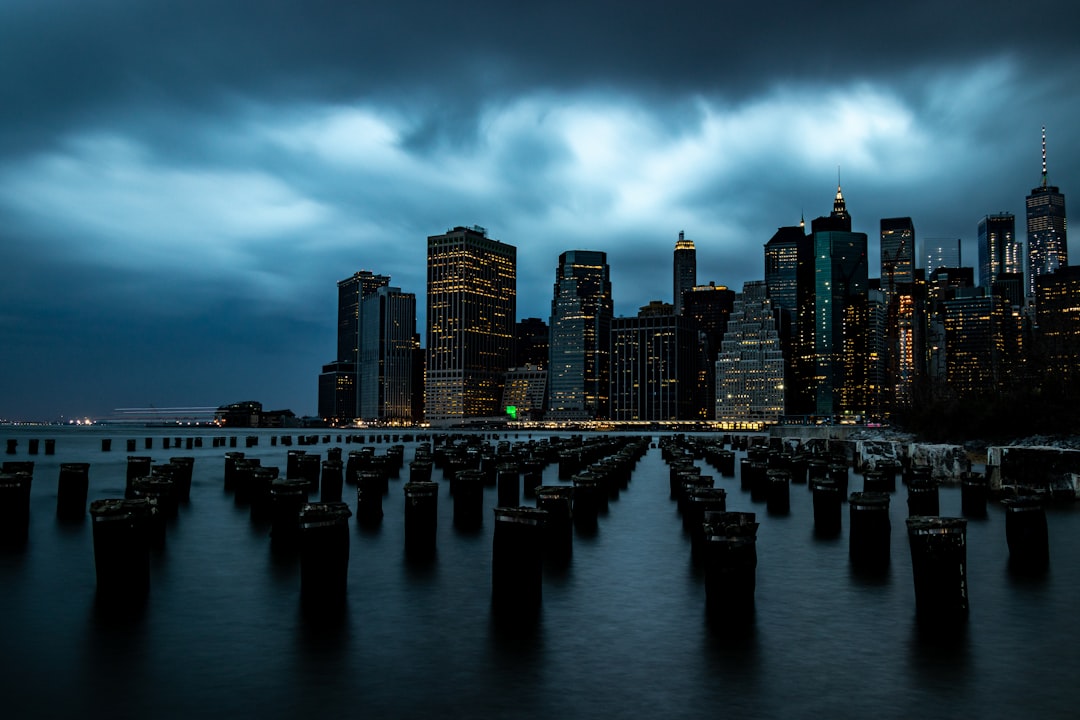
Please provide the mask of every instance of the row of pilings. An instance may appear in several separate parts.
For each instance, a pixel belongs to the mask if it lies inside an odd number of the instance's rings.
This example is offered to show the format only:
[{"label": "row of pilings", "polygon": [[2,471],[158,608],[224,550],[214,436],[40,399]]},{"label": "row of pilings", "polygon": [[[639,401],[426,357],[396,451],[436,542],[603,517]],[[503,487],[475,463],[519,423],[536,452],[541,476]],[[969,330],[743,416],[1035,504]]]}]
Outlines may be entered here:
[{"label": "row of pilings", "polygon": [[[339,444],[359,444],[406,443],[413,442],[415,435],[411,433],[379,433],[366,435],[358,434],[316,435],[268,435],[269,446],[294,446],[308,446],[335,442]],[[162,449],[200,449],[205,447],[206,438],[198,435],[170,436],[151,436],[143,437],[141,444],[138,438],[126,438],[124,442],[127,453],[134,453],[140,450],[153,450],[156,444]],[[246,449],[257,447],[268,436],[252,435],[243,436],[230,435],[209,437],[212,448],[238,448],[242,446]],[[30,438],[25,440],[27,455],[38,455],[43,447],[45,456],[54,456],[56,449],[56,438]],[[5,451],[6,455],[17,455],[20,451],[20,438],[5,438]],[[113,448],[113,438],[101,438],[100,447],[102,452],[111,452]]]},{"label": "row of pilings", "polygon": [[[675,501],[690,539],[693,563],[704,569],[707,613],[712,617],[753,614],[757,562],[756,535],[760,525],[754,512],[728,512],[728,489],[717,485],[712,475],[703,474],[697,460],[713,468],[721,478],[738,479],[738,489],[748,494],[752,504],[764,503],[766,515],[789,515],[791,485],[806,485],[813,496],[813,530],[818,538],[838,537],[842,532],[843,504],[848,506],[849,562],[856,573],[880,574],[889,568],[891,536],[890,505],[897,488],[898,475],[907,492],[907,532],[912,563],[917,615],[921,621],[948,622],[968,616],[966,533],[968,519],[986,518],[989,493],[986,477],[969,472],[961,480],[962,517],[940,517],[939,486],[928,467],[882,462],[863,471],[861,492],[849,491],[849,467],[841,457],[821,452],[801,452],[776,439],[756,438],[750,441],[734,436],[688,437],[676,435],[661,441],[662,454],[669,467],[669,497]],[[1030,495],[1002,499],[1010,569],[1025,573],[1042,573],[1050,563],[1044,498]],[[746,451],[736,462],[736,450]]]},{"label": "row of pilings", "polygon": [[[648,451],[647,438],[553,438],[523,443],[489,442],[475,435],[437,436],[418,445],[402,484],[406,557],[414,561],[428,560],[436,553],[439,494],[446,494],[455,505],[454,524],[465,533],[483,528],[485,514],[494,513],[492,600],[494,608],[512,608],[514,613],[540,608],[541,561],[570,561],[574,530],[594,528],[609,502],[626,488],[637,461]],[[343,501],[343,488],[356,487],[356,523],[373,527],[382,521],[382,499],[405,472],[404,445],[396,444],[379,453],[371,446],[349,451],[346,459],[340,446],[327,449],[326,456],[306,450],[288,450],[283,468],[269,466],[239,450],[225,452],[220,486],[238,507],[248,507],[252,524],[267,528],[270,553],[299,557],[302,607],[319,615],[343,608],[348,574],[350,505]],[[162,465],[148,455],[127,456],[123,497],[97,499],[87,508],[90,463],[63,463],[58,481],[57,517],[68,523],[91,519],[99,602],[123,610],[144,604],[150,592],[150,556],[165,547],[167,523],[177,522],[178,506],[190,502],[194,457],[174,457]],[[0,525],[6,538],[25,544],[29,517],[29,491],[33,477],[33,462],[5,462],[0,479]],[[574,470],[568,482],[543,486],[543,469],[554,463]],[[496,485],[496,505],[485,508],[484,487]],[[442,482],[432,481],[435,468],[440,468]],[[524,506],[523,498],[533,499],[535,506]]]},{"label": "row of pilings", "polygon": [[[473,435],[435,435],[418,445],[406,471],[403,444],[352,449],[330,448],[324,453],[289,449],[283,471],[237,451],[225,452],[222,486],[238,506],[248,507],[253,524],[266,527],[271,552],[299,556],[304,607],[342,607],[348,562],[348,519],[354,515],[344,489],[355,489],[355,522],[361,526],[378,526],[392,481],[403,481],[406,557],[424,562],[437,552],[437,511],[440,494],[453,503],[453,524],[461,532],[477,532],[494,512],[492,600],[514,596],[513,608],[539,607],[541,575],[534,560],[569,562],[575,533],[592,533],[611,502],[627,489],[636,463],[649,447],[644,438],[574,436],[512,443]],[[848,504],[850,562],[860,572],[881,572],[889,563],[889,508],[900,479],[907,491],[909,539],[919,615],[949,617],[967,613],[965,519],[985,517],[988,495],[984,478],[973,474],[962,482],[963,518],[940,518],[937,486],[928,468],[879,465],[863,472],[861,492],[849,492],[849,468],[837,457],[719,436],[707,439],[676,436],[659,443],[670,472],[670,497],[676,501],[691,539],[693,557],[706,568],[707,608],[720,613],[753,609],[758,513],[728,513],[725,501],[735,485],[772,516],[790,514],[792,485],[805,485],[813,495],[814,534],[834,537],[841,533],[843,505]],[[167,523],[176,522],[177,506],[190,500],[193,457],[173,457],[161,465],[145,455],[128,455],[124,497],[96,501],[90,505],[100,597],[116,601],[145,599],[149,584],[149,553],[164,546]],[[1043,497],[1021,496],[1003,500],[1011,568],[1034,573],[1046,568],[1050,560]],[[26,543],[34,462],[8,461],[0,468],[0,536],[5,544]],[[57,519],[66,523],[86,519],[90,465],[86,463],[63,463],[57,483]],[[721,488],[697,465],[701,460],[734,486]],[[543,486],[544,468],[557,464],[559,483]],[[485,503],[484,488],[496,487],[494,507]]]}]

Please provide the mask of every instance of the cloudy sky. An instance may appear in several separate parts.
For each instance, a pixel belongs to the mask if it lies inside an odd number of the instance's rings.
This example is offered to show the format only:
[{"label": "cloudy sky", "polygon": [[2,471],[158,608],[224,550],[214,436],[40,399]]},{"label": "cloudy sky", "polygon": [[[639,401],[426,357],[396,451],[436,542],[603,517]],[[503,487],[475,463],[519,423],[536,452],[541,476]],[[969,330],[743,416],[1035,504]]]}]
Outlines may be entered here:
[{"label": "cloudy sky", "polygon": [[[839,174],[855,229],[871,235],[871,268],[877,261],[876,235],[881,217],[911,215],[919,238],[962,237],[966,264],[974,264],[975,223],[988,212],[1013,211],[1022,237],[1024,197],[1040,179],[1040,127],[1047,126],[1050,179],[1080,208],[1080,6],[1066,0],[1041,3],[914,1],[888,12],[869,2],[544,2],[522,10],[507,2],[227,2],[223,0],[6,0],[0,11],[0,419],[104,416],[121,407],[214,405],[250,398],[303,415],[315,413],[317,372],[335,353],[336,281],[364,268],[392,276],[392,284],[417,294],[423,331],[426,237],[457,225],[483,225],[492,236],[518,247],[518,317],[548,317],[557,254],[571,248],[607,251],[617,314],[630,315],[651,299],[671,299],[671,252],[680,229],[698,245],[698,280],[734,287],[763,276],[762,246],[778,227],[829,213]],[[1080,262],[1080,238],[1073,236],[1070,253]]]}]

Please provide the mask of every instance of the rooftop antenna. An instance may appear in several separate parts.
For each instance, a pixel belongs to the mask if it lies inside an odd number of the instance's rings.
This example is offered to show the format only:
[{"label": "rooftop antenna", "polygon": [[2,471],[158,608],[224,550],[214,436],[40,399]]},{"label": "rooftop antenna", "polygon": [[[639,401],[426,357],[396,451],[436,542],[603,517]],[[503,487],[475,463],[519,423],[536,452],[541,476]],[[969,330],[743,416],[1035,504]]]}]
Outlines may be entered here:
[{"label": "rooftop antenna", "polygon": [[1046,144],[1046,131],[1045,126],[1042,126],[1042,187],[1047,187],[1047,167]]}]

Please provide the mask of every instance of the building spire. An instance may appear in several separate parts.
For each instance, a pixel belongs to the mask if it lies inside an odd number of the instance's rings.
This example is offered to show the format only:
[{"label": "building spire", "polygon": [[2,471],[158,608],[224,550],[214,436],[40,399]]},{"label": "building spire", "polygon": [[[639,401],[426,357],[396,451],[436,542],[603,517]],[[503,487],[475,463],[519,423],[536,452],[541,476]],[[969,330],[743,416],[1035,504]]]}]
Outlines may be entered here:
[{"label": "building spire", "polygon": [[1047,166],[1046,143],[1046,131],[1045,126],[1042,126],[1042,179],[1041,184],[1043,188],[1047,187]]}]

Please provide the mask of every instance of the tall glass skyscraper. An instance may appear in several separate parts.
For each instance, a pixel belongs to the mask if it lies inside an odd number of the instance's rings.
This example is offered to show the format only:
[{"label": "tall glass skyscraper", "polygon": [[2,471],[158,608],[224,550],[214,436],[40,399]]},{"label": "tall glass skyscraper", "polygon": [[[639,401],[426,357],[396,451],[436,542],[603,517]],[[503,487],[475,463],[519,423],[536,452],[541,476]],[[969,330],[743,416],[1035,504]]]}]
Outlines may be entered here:
[{"label": "tall glass skyscraper", "polygon": [[814,402],[816,414],[828,416],[846,412],[862,412],[865,408],[865,396],[867,349],[867,293],[868,289],[867,234],[851,232],[851,221],[839,187],[830,218],[820,218],[812,223],[814,255],[813,337],[814,341]]},{"label": "tall glass skyscraper", "polygon": [[548,372],[549,400],[547,418],[552,419],[591,419],[608,415],[610,331],[613,314],[613,303],[609,269],[604,251],[572,250],[561,254],[556,272],[549,328],[550,338]]},{"label": "tall glass skyscraper", "polygon": [[361,398],[360,419],[372,421],[392,421],[405,422],[411,420],[413,395],[412,384],[412,371],[416,316],[416,301],[414,293],[404,293],[397,287],[382,286],[362,301],[360,308],[362,323],[361,349],[358,370],[358,386]]},{"label": "tall glass skyscraper", "polygon": [[684,232],[680,230],[678,240],[675,245],[673,263],[673,303],[676,314],[681,314],[683,306],[683,293],[693,288],[696,284],[696,250],[693,241],[685,239]]},{"label": "tall glass skyscraper", "polygon": [[425,416],[431,424],[448,425],[457,424],[474,417],[499,416],[503,377],[513,361],[516,309],[516,247],[488,238],[485,228],[458,226],[442,235],[428,236],[427,323],[427,365],[425,387]]},{"label": "tall glass skyscraper", "polygon": [[362,318],[360,312],[361,303],[379,288],[387,285],[391,278],[364,270],[338,282],[337,358],[334,362],[324,366],[319,379],[319,416],[327,420],[346,421],[360,416],[361,394],[358,383],[358,366],[361,348]]},{"label": "tall glass skyscraper", "polygon": [[980,286],[989,289],[1005,274],[1023,275],[1023,265],[1021,245],[1015,238],[1015,216],[1010,213],[1000,213],[992,215],[988,215],[979,221],[978,228],[979,280]]},{"label": "tall glass skyscraper", "polygon": [[894,293],[900,284],[909,284],[913,281],[915,250],[915,229],[910,217],[886,218],[880,221],[880,276],[882,289],[887,293]]},{"label": "tall glass skyscraper", "polygon": [[1042,130],[1042,171],[1041,184],[1033,189],[1026,199],[1027,240],[1028,252],[1028,281],[1027,294],[1030,299],[1035,299],[1038,278],[1068,265],[1066,209],[1064,196],[1057,186],[1049,186],[1047,178],[1046,142],[1045,126]]},{"label": "tall glass skyscraper", "polygon": [[925,241],[924,251],[925,265],[925,277],[930,278],[939,268],[961,268],[961,240],[957,238],[930,238]]}]

